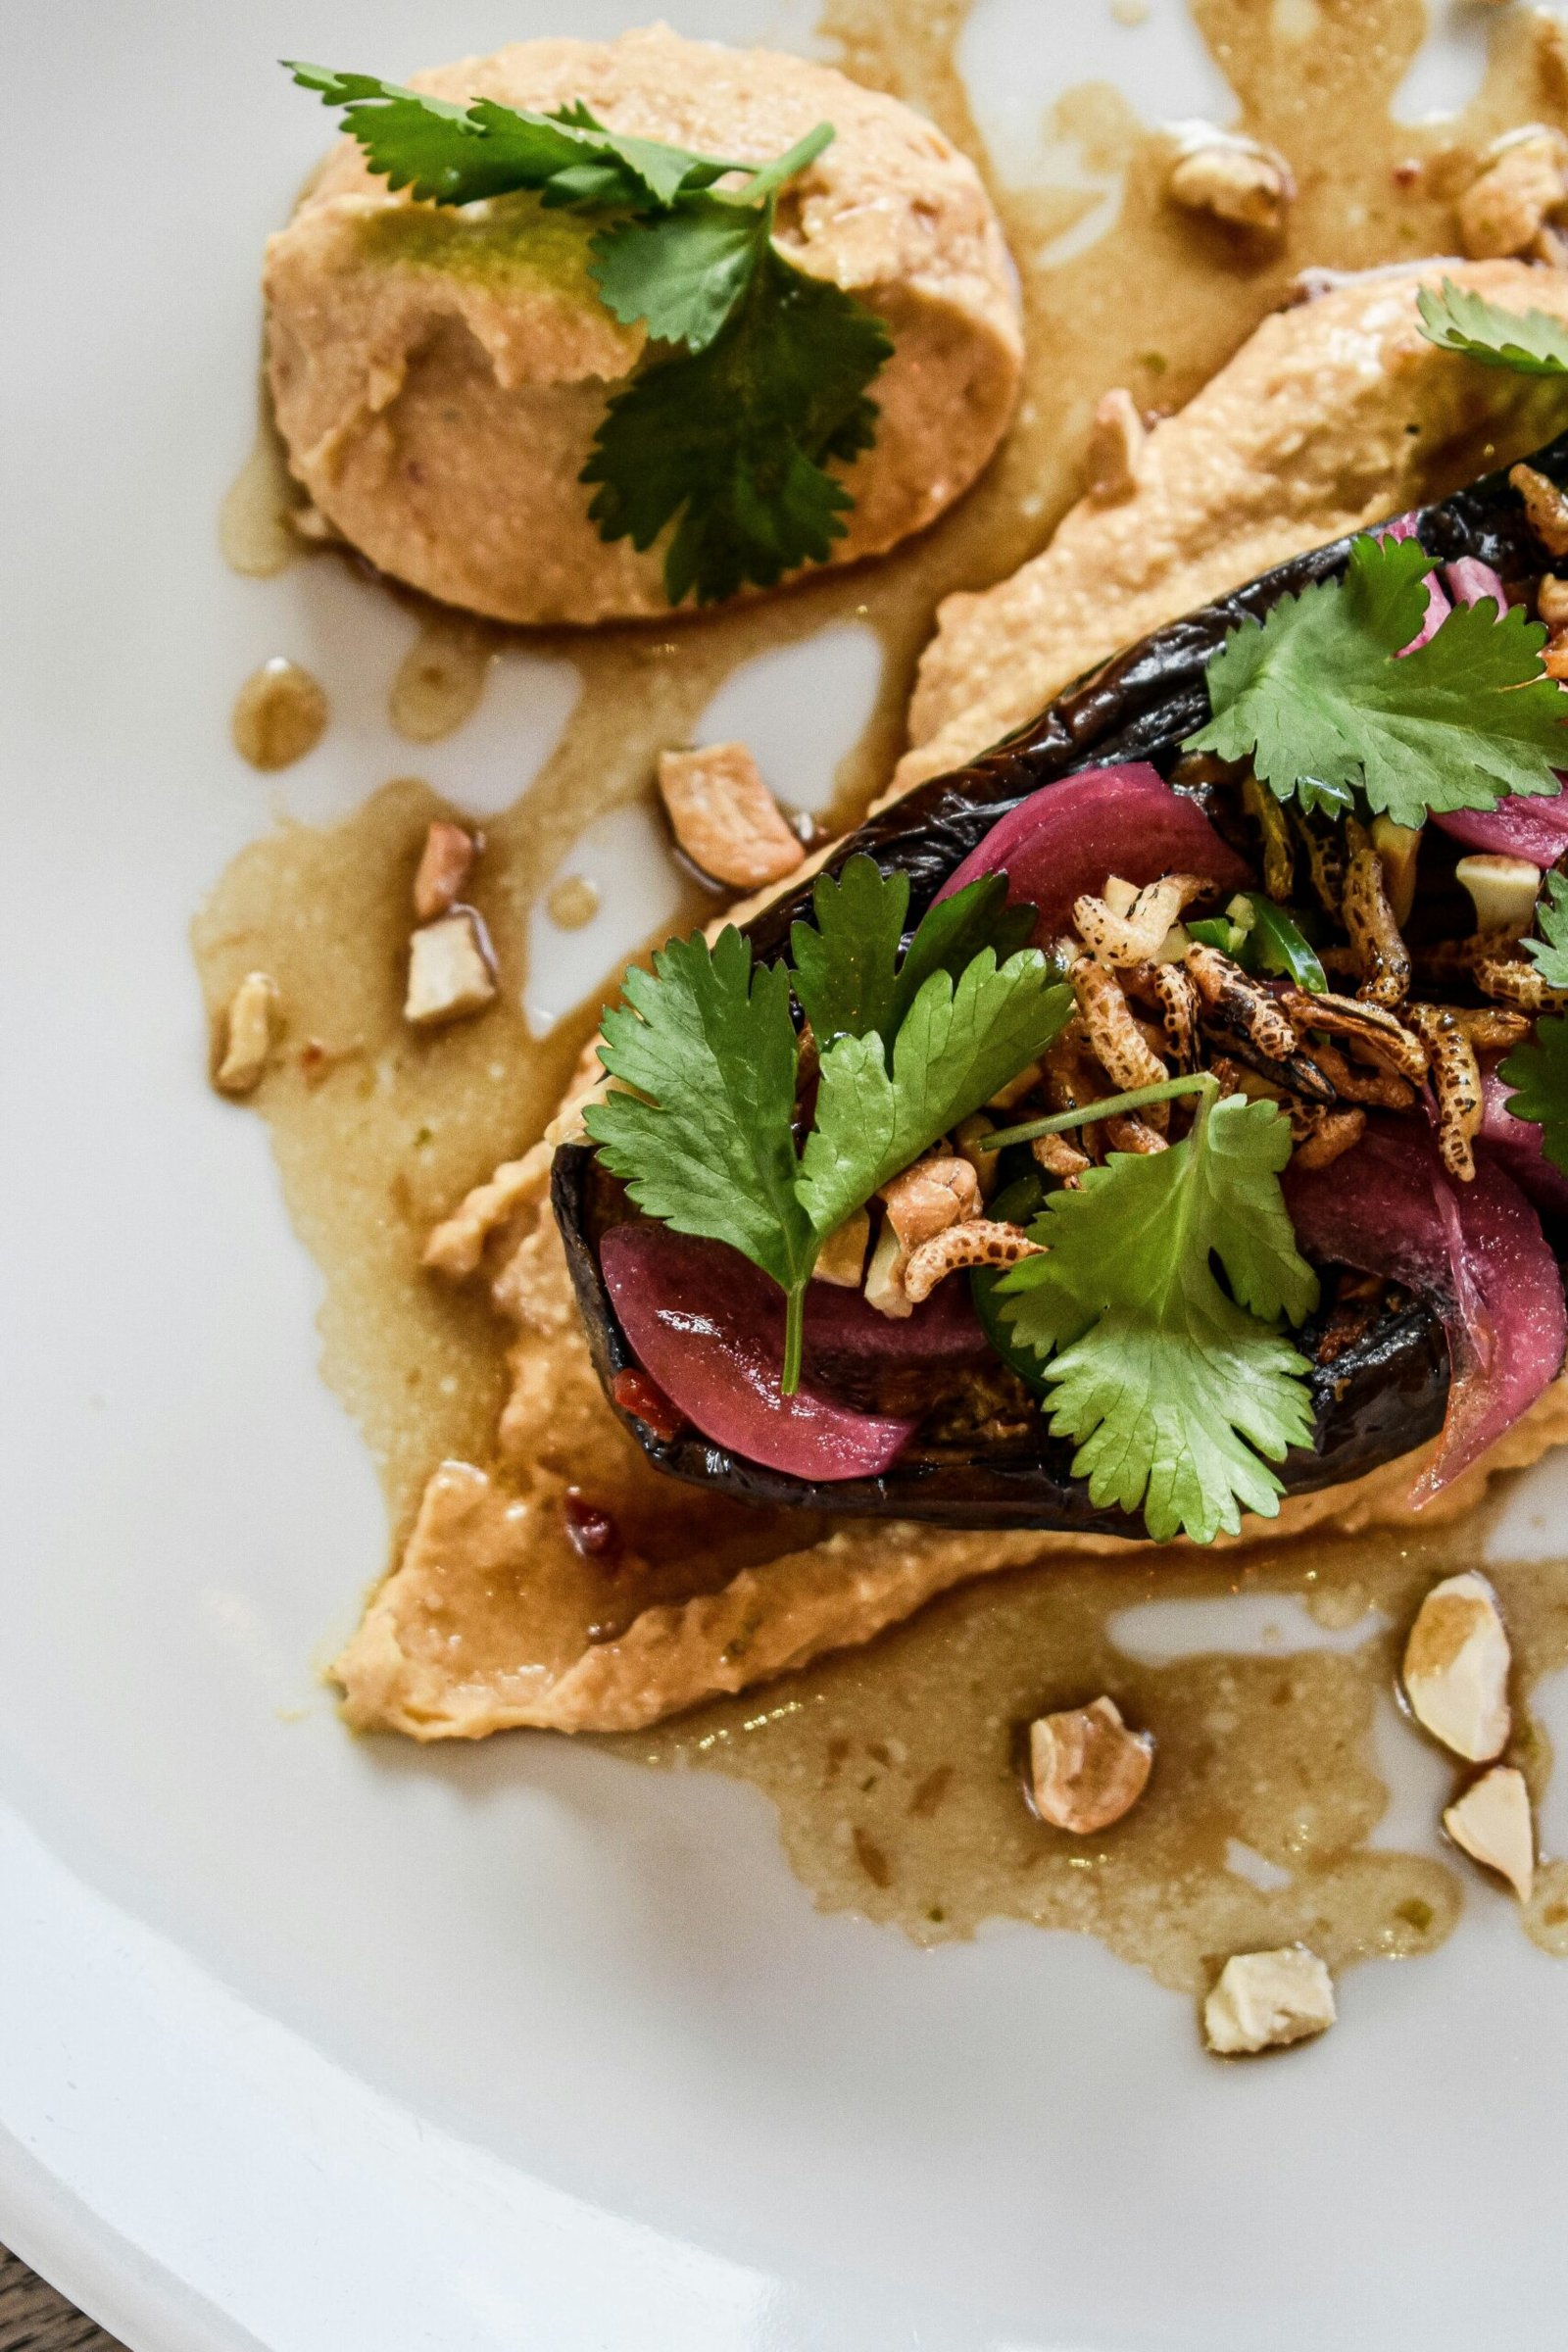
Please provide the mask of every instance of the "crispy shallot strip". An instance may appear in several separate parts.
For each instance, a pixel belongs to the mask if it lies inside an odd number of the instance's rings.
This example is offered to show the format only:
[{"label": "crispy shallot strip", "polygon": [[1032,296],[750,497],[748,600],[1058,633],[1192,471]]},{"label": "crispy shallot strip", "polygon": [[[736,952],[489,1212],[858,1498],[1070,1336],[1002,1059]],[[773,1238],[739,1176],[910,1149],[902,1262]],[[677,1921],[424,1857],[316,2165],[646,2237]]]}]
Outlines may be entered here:
[{"label": "crispy shallot strip", "polygon": [[1204,1029],[1217,1029],[1233,1053],[1263,1067],[1265,1074],[1312,1099],[1329,1104],[1333,1100],[1332,1086],[1301,1049],[1292,1019],[1272,991],[1219,951],[1195,942],[1189,949],[1184,959],[1202,1003]]},{"label": "crispy shallot strip", "polygon": [[1384,863],[1366,831],[1351,817],[1345,826],[1352,851],[1343,890],[1342,916],[1363,982],[1357,994],[1364,1000],[1389,1008],[1398,1004],[1408,993],[1411,975],[1410,957],[1388,897]]},{"label": "crispy shallot strip", "polygon": [[1276,795],[1250,770],[1242,782],[1243,808],[1257,826],[1262,842],[1264,888],[1267,896],[1281,906],[1288,904],[1294,889],[1296,855],[1285,808]]},{"label": "crispy shallot strip", "polygon": [[1295,1148],[1294,1162],[1303,1169],[1325,1168],[1354,1147],[1366,1128],[1366,1111],[1359,1107],[1331,1110],[1319,1105],[1291,1104],[1290,1117]]},{"label": "crispy shallot strip", "polygon": [[1106,898],[1088,895],[1078,898],[1073,910],[1077,928],[1090,953],[1103,965],[1125,968],[1145,963],[1153,956],[1179,914],[1208,887],[1201,876],[1174,872],[1139,890],[1126,913],[1112,908]]},{"label": "crispy shallot strip", "polygon": [[1195,982],[1183,965],[1163,963],[1151,966],[1150,986],[1162,1010],[1166,1051],[1177,1074],[1186,1075],[1198,1070],[1200,1056],[1199,1032],[1200,1002]]},{"label": "crispy shallot strip", "polygon": [[1472,1142],[1481,1124],[1483,1109],[1482,1078],[1474,1047],[1449,1008],[1417,1004],[1409,1008],[1409,1022],[1430,1054],[1432,1081],[1438,1104],[1438,1146],[1445,1169],[1460,1182],[1471,1183],[1477,1174]]},{"label": "crispy shallot strip", "polygon": [[[1116,1091],[1130,1091],[1165,1082],[1171,1073],[1145,1038],[1117,976],[1086,955],[1077,959],[1069,974],[1091,1049]],[[1153,1123],[1163,1126],[1166,1107],[1162,1103],[1153,1113]]]},{"label": "crispy shallot strip", "polygon": [[1394,1013],[1365,1000],[1348,998],[1331,992],[1314,995],[1291,985],[1284,990],[1281,1001],[1294,1023],[1302,1031],[1320,1030],[1352,1043],[1379,1066],[1418,1085],[1425,1077],[1428,1065],[1425,1049]]},{"label": "crispy shallot strip", "polygon": [[1027,1256],[1043,1253],[1041,1246],[1030,1239],[1021,1227],[1000,1220],[976,1218],[956,1225],[921,1245],[910,1255],[903,1277],[907,1298],[916,1304],[921,1303],[947,1275],[956,1270],[980,1266],[998,1268],[1009,1267]]},{"label": "crispy shallot strip", "polygon": [[1473,977],[1483,993],[1529,1014],[1568,1005],[1568,992],[1554,990],[1547,987],[1539,969],[1533,964],[1496,955],[1484,956],[1476,963]]},{"label": "crispy shallot strip", "polygon": [[1414,1087],[1403,1078],[1382,1068],[1374,1069],[1354,1065],[1332,1043],[1313,1041],[1312,1056],[1344,1102],[1399,1111],[1411,1109],[1416,1099]]},{"label": "crispy shallot strip", "polygon": [[1530,1033],[1532,1022],[1525,1013],[1493,1006],[1476,1007],[1449,1007],[1453,1017],[1478,1054],[1505,1053],[1523,1041]]}]

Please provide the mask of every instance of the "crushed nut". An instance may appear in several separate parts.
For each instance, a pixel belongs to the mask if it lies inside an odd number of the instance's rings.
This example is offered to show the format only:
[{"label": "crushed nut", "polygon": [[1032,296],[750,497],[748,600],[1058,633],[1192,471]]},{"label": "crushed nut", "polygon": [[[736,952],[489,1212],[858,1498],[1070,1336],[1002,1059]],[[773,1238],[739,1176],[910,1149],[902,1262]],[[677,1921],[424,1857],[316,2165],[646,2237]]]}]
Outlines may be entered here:
[{"label": "crushed nut", "polygon": [[1129,390],[1117,387],[1104,394],[1096,408],[1087,446],[1086,466],[1091,500],[1100,505],[1120,503],[1137,493],[1138,469],[1147,434],[1142,417]]},{"label": "crushed nut", "polygon": [[1184,152],[1177,156],[1166,185],[1170,200],[1185,210],[1205,213],[1232,225],[1274,235],[1283,227],[1285,213],[1297,194],[1293,175],[1282,156],[1252,141],[1201,124],[1187,135]]},{"label": "crushed nut", "polygon": [[1520,938],[1532,927],[1542,880],[1539,868],[1529,860],[1502,855],[1477,854],[1459,858],[1454,873],[1474,904],[1478,932]]},{"label": "crushed nut", "polygon": [[1111,883],[1107,883],[1105,897],[1087,895],[1075,902],[1074,918],[1085,945],[1099,961],[1110,967],[1131,968],[1148,962],[1160,948],[1177,916],[1208,887],[1201,877],[1189,874],[1171,874],[1136,892],[1129,906],[1119,909],[1110,904]]},{"label": "crushed nut", "polygon": [[886,1315],[900,1319],[912,1312],[912,1301],[905,1283],[910,1256],[921,1245],[979,1211],[980,1196],[977,1173],[966,1158],[935,1154],[904,1171],[880,1192],[887,1210],[884,1223],[865,1277],[864,1295],[869,1304]]},{"label": "crushed nut", "polygon": [[405,1018],[412,1024],[431,1026],[472,1015],[493,1003],[497,994],[492,956],[480,920],[471,908],[456,907],[445,916],[415,931],[411,938]]},{"label": "crushed nut", "polygon": [[1313,2036],[1334,2024],[1337,2016],[1332,1977],[1321,1959],[1302,1944],[1280,1949],[1237,1955],[1227,1961],[1203,2007],[1203,2027],[1208,2049],[1220,2055],[1252,2054]]},{"label": "crushed nut", "polygon": [[890,1319],[905,1319],[912,1315],[913,1305],[905,1289],[904,1274],[907,1256],[891,1222],[884,1222],[865,1274],[863,1296],[868,1305]]},{"label": "crushed nut", "polygon": [[470,1191],[451,1215],[433,1228],[425,1243],[421,1264],[454,1280],[467,1279],[478,1267],[488,1239],[521,1206],[541,1200],[548,1186],[552,1152],[548,1144],[537,1144],[520,1158],[500,1164],[488,1180]]},{"label": "crushed nut", "polygon": [[449,912],[460,897],[480,844],[459,825],[438,819],[430,823],[413,886],[413,907],[418,923],[427,923]]},{"label": "crushed nut", "polygon": [[1523,500],[1531,526],[1550,554],[1556,557],[1568,556],[1568,499],[1560,488],[1544,474],[1527,465],[1517,464],[1510,469],[1508,478]]},{"label": "crushed nut", "polygon": [[1565,194],[1565,144],[1560,133],[1541,125],[1528,125],[1507,135],[1490,150],[1485,169],[1459,201],[1457,210],[1462,248],[1470,259],[1494,259],[1526,253],[1548,219],[1563,205]]},{"label": "crushed nut", "polygon": [[912,1250],[903,1272],[906,1297],[913,1303],[920,1304],[951,1272],[977,1266],[1004,1268],[1041,1251],[1041,1246],[1030,1240],[1021,1227],[1002,1220],[974,1218],[953,1226]]},{"label": "crushed nut", "polygon": [[1473,1858],[1510,1882],[1522,1902],[1529,1902],[1534,1887],[1535,1840],[1528,1786],[1520,1770],[1496,1765],[1477,1779],[1443,1815],[1444,1824],[1453,1841]]},{"label": "crushed nut", "polygon": [[268,972],[257,970],[246,974],[235,989],[227,1010],[224,1054],[216,1073],[215,1084],[225,1094],[240,1096],[254,1091],[264,1073],[280,1022],[282,1000],[276,981]]},{"label": "crushed nut", "polygon": [[1473,1183],[1476,1173],[1473,1141],[1481,1125],[1484,1104],[1481,1073],[1474,1045],[1454,1013],[1442,1006],[1419,1004],[1408,1008],[1409,1024],[1428,1052],[1438,1109],[1438,1143],[1444,1166],[1458,1182]]},{"label": "crushed nut", "polygon": [[818,1253],[811,1278],[836,1287],[858,1289],[861,1281],[869,1240],[870,1224],[868,1209],[860,1208],[826,1238]]},{"label": "crushed nut", "polygon": [[1342,916],[1362,981],[1358,997],[1388,1009],[1400,1004],[1408,992],[1411,975],[1410,958],[1388,897],[1383,861],[1366,831],[1351,817],[1345,826],[1351,850],[1342,896]]},{"label": "crushed nut", "polygon": [[1403,1686],[1412,1711],[1420,1725],[1449,1749],[1472,1762],[1491,1762],[1503,1750],[1512,1729],[1507,1688],[1511,1660],[1508,1640],[1491,1584],[1477,1572],[1465,1572],[1443,1580],[1426,1595],[1410,1632],[1403,1659]]},{"label": "crushed nut", "polygon": [[752,753],[743,742],[731,742],[690,751],[662,753],[659,762],[659,787],[679,846],[703,872],[734,888],[754,889],[784,878],[803,862],[805,851],[760,775]]},{"label": "crushed nut", "polygon": [[1103,1694],[1083,1707],[1052,1713],[1034,1720],[1029,1727],[1030,1782],[1035,1807],[1044,1822],[1080,1837],[1102,1831],[1124,1817],[1141,1796],[1149,1781],[1153,1758],[1153,1740],[1150,1734],[1131,1732],[1114,1702]]}]

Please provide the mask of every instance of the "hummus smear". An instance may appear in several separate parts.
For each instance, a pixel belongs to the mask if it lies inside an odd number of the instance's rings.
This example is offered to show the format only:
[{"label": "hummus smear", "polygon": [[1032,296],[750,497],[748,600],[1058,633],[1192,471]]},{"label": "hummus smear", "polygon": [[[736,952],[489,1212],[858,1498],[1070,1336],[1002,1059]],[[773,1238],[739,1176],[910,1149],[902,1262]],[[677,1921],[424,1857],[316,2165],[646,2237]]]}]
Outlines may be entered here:
[{"label": "hummus smear", "polygon": [[[417,203],[370,173],[355,141],[345,138],[268,255],[265,277],[270,391],[292,469],[328,522],[385,571],[442,600],[514,623],[582,622],[668,613],[660,552],[600,540],[579,476],[612,389],[638,365],[647,337],[610,315],[587,273],[594,220],[520,193],[450,210]],[[877,442],[844,476],[855,503],[833,563],[883,552],[944,512],[984,467],[1011,416],[1023,367],[1018,288],[998,221],[974,166],[934,127],[897,101],[800,58],[686,41],[658,26],[607,44],[563,38],[524,43],[415,76],[416,87],[451,101],[484,97],[542,113],[581,100],[612,129],[760,165],[827,120],[835,139],[780,200],[776,240],[793,265],[859,296],[883,318],[896,348],[876,381]]]}]

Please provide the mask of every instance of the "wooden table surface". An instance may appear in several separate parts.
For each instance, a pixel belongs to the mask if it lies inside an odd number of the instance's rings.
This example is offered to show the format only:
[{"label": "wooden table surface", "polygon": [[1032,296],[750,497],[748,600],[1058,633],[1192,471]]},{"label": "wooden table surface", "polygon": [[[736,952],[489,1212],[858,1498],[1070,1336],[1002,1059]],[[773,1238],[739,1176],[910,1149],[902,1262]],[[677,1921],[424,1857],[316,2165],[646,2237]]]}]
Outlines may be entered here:
[{"label": "wooden table surface", "polygon": [[124,2352],[122,2347],[75,2310],[0,2246],[0,2352]]}]

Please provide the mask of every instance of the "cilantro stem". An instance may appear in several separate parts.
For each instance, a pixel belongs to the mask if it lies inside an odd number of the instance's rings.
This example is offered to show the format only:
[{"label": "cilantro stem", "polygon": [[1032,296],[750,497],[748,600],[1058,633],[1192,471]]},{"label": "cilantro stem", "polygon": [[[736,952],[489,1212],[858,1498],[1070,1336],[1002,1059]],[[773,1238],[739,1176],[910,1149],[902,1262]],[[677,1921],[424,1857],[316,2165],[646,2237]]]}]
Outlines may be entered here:
[{"label": "cilantro stem", "polygon": [[1203,1072],[1175,1078],[1144,1088],[1133,1090],[1056,1114],[993,1133],[977,1140],[982,1151],[993,1152],[1013,1144],[1032,1142],[1037,1138],[1097,1123],[1107,1118],[1193,1094],[1202,1094],[1206,1099],[1204,1108],[1220,1094],[1219,1082],[1209,1073]]},{"label": "cilantro stem", "polygon": [[756,172],[744,186],[736,190],[713,189],[709,192],[714,200],[730,204],[751,206],[765,198],[770,198],[776,190],[808,166],[833,140],[836,134],[833,123],[822,122],[783,154]]},{"label": "cilantro stem", "polygon": [[780,1392],[786,1396],[795,1395],[799,1388],[803,1364],[805,1284],[799,1284],[786,1293],[787,1305],[784,1355]]}]

